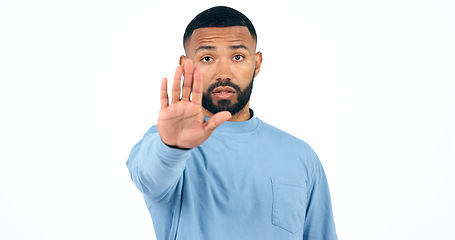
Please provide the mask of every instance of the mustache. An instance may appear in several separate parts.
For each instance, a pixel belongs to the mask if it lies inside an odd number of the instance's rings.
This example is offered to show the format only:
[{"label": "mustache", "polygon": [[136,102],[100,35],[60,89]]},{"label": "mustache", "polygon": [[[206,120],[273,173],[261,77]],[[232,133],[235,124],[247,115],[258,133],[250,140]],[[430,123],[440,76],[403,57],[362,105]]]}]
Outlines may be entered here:
[{"label": "mustache", "polygon": [[241,88],[237,85],[229,81],[225,80],[221,81],[218,81],[215,83],[209,86],[208,90],[207,88],[207,93],[211,93],[215,88],[220,87],[227,87],[225,86],[231,87],[238,92],[241,92]]}]

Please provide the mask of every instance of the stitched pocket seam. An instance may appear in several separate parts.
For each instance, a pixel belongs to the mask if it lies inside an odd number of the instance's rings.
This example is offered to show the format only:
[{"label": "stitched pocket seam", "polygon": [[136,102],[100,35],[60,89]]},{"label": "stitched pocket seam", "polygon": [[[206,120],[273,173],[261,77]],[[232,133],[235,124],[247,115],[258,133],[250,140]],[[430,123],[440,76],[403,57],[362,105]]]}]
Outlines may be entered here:
[{"label": "stitched pocket seam", "polygon": [[[272,224],[285,230],[291,233],[297,232],[303,228],[304,220],[305,216],[304,216],[306,201],[305,202],[306,195],[304,189],[306,189],[306,186],[304,182],[298,180],[286,179],[277,179],[271,178],[272,188]],[[288,191],[285,193],[290,193],[291,196],[281,196],[278,194],[283,193],[283,189]],[[294,205],[290,205],[293,201],[297,201],[299,204]],[[292,188],[296,188],[289,191],[289,187]],[[290,200],[286,198],[289,197],[294,198]],[[294,214],[294,216],[289,216],[290,213]]]}]

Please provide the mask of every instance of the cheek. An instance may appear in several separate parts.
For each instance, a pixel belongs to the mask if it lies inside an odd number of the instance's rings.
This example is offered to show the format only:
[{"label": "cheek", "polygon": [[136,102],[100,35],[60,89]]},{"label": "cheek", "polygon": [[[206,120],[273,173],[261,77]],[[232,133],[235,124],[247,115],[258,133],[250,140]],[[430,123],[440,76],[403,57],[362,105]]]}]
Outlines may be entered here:
[{"label": "cheek", "polygon": [[195,60],[193,60],[193,66],[194,68],[198,68],[200,70],[202,77],[203,87],[204,89],[208,87],[208,85],[207,85],[211,78],[213,72],[208,65],[199,63]]},{"label": "cheek", "polygon": [[209,73],[201,71],[202,73],[202,78],[203,92],[204,92],[209,88],[212,83],[212,79],[213,79]]},{"label": "cheek", "polygon": [[246,64],[244,65],[240,65],[236,68],[234,72],[235,74],[234,78],[238,80],[241,85],[248,85],[251,80],[252,79],[254,74],[255,66],[250,64],[246,65]]}]

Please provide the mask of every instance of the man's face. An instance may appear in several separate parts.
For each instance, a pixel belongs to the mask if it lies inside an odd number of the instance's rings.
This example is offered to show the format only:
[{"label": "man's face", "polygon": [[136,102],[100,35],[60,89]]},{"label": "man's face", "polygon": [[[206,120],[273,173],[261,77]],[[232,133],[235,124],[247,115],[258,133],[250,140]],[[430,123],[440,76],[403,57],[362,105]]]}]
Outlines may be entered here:
[{"label": "man's face", "polygon": [[249,100],[252,89],[253,82],[253,78],[258,74],[262,60],[261,52],[255,53],[256,46],[256,42],[246,27],[240,26],[232,26],[234,27],[216,28],[202,28],[194,30],[192,35],[185,45],[185,49],[187,56],[181,58],[181,65],[186,58],[192,59],[195,67],[197,67],[201,70],[204,90],[203,105],[207,116],[211,116],[217,112],[227,110],[235,117],[236,114],[249,114]]}]

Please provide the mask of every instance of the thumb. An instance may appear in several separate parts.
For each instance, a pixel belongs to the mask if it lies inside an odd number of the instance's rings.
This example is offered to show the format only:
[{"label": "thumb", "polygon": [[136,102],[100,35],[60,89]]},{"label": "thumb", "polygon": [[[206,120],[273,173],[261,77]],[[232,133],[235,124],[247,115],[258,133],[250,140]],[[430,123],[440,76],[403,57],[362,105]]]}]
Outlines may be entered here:
[{"label": "thumb", "polygon": [[220,112],[211,117],[206,123],[205,130],[207,135],[209,135],[219,126],[223,123],[228,120],[232,117],[231,113],[227,111],[223,111],[221,112]]}]

